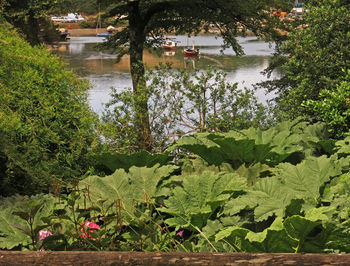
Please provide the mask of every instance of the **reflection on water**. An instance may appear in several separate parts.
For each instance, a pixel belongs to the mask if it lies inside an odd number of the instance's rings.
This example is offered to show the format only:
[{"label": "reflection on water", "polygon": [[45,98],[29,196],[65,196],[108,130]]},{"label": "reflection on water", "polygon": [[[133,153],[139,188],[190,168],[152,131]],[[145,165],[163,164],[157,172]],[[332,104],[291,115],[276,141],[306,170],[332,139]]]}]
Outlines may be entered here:
[{"label": "reflection on water", "polygon": [[[173,68],[190,70],[197,69],[201,70],[213,66],[219,68],[227,72],[227,80],[231,82],[238,82],[240,88],[246,87],[251,88],[253,84],[267,79],[260,72],[267,67],[269,57],[273,52],[273,45],[260,41],[255,37],[239,37],[238,41],[244,49],[245,55],[240,57],[235,56],[231,48],[221,52],[222,39],[211,36],[197,36],[189,39],[185,36],[169,36],[177,39],[179,47],[177,51],[169,51],[163,52],[162,49],[152,49],[144,52],[144,61],[148,67],[153,67],[159,65],[159,63],[170,63]],[[96,45],[104,40],[99,37],[72,37],[69,41],[60,43],[54,51],[67,62],[77,73],[86,78],[91,82],[93,87],[90,91],[90,95],[89,100],[92,107],[96,112],[101,113],[103,109],[103,104],[108,102],[110,98],[109,94],[111,86],[121,90],[126,87],[131,87],[131,80],[129,72],[129,56],[124,56],[117,64],[115,60],[116,56],[106,51],[102,52],[96,50]],[[183,57],[182,49],[189,44],[195,43],[196,48],[200,49],[200,56],[196,57]],[[265,95],[264,91],[257,91],[256,93],[262,102],[272,97],[272,95]],[[271,77],[276,77],[277,73]]]}]

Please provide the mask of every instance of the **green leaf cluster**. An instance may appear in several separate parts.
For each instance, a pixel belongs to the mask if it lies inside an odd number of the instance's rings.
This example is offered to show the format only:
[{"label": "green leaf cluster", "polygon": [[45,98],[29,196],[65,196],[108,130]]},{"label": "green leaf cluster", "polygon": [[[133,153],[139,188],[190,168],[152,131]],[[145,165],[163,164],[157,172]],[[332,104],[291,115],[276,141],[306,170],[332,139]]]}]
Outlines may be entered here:
[{"label": "green leaf cluster", "polygon": [[89,87],[86,81],[80,79],[71,71],[67,70],[65,64],[60,61],[58,57],[48,52],[45,48],[40,46],[32,47],[18,36],[15,31],[0,27],[0,34],[0,134],[0,156],[1,166],[0,178],[1,182],[0,193],[6,195],[13,193],[35,193],[47,191],[54,175],[60,179],[64,179],[81,176],[88,169],[90,152],[97,138],[94,129],[96,117],[91,111],[87,102],[87,91]]},{"label": "green leaf cluster", "polygon": [[[63,195],[46,216],[41,219],[53,234],[42,243],[48,250],[94,250],[228,252],[292,252],[333,253],[350,252],[349,196],[350,176],[349,138],[335,142],[327,139],[324,125],[318,124],[310,125],[301,121],[287,121],[267,130],[253,129],[214,134],[200,133],[179,140],[176,145],[177,153],[173,162],[146,166],[128,166],[136,157],[123,157],[126,167],[122,167],[119,161],[109,161],[110,167],[118,168],[113,174],[102,177],[90,176],[81,181],[68,196]],[[19,243],[21,231],[10,227],[15,223],[25,220],[40,214],[33,215],[36,203],[25,212],[18,210],[14,212],[0,211],[0,217],[9,217],[0,221],[4,225],[2,249],[35,249],[30,237]],[[81,225],[87,221],[94,222],[101,228],[92,232],[91,238],[82,237]],[[143,163],[148,164],[165,158],[146,155]],[[16,242],[6,246],[4,241],[13,235]],[[12,199],[2,199],[4,204]]]},{"label": "green leaf cluster", "polygon": [[281,115],[281,119],[293,119],[299,116],[303,116],[313,121],[322,121],[328,124],[328,130],[334,138],[342,138],[349,129],[350,122],[349,117],[349,76],[350,54],[349,49],[350,27],[348,22],[350,18],[350,8],[347,1],[338,0],[332,1],[324,0],[320,1],[309,1],[308,6],[310,12],[304,16],[298,28],[292,24],[288,31],[287,39],[282,45],[277,58],[283,57],[281,68],[282,77],[278,80],[265,83],[267,88],[278,92],[277,114]]},{"label": "green leaf cluster", "polygon": [[[167,147],[169,143],[185,135],[197,132],[226,132],[233,129],[241,129],[253,126],[265,128],[269,125],[270,121],[268,114],[268,108],[258,102],[253,91],[246,89],[238,89],[236,83],[232,84],[225,81],[226,74],[222,71],[208,68],[205,72],[195,71],[189,74],[184,71],[171,70],[168,66],[161,66],[155,70],[147,72],[146,79],[146,95],[137,97],[147,101],[152,137],[152,148],[162,151]],[[114,89],[112,93],[112,99],[107,105],[103,115],[100,130],[111,150],[123,150],[134,151],[140,149],[135,128],[137,121],[136,117],[135,94],[131,89],[119,93]]]}]

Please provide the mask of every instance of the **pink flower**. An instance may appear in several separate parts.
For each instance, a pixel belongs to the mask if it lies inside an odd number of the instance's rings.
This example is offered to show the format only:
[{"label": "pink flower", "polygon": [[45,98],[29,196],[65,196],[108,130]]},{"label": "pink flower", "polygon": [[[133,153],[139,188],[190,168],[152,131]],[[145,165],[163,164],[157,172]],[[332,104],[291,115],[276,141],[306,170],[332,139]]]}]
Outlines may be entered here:
[{"label": "pink flower", "polygon": [[53,234],[49,231],[40,230],[39,233],[39,240],[43,240],[49,236]]},{"label": "pink flower", "polygon": [[88,233],[94,233],[94,230],[86,230],[89,229],[95,229],[100,230],[100,228],[98,224],[87,221],[85,223],[81,223],[82,227],[80,230],[80,231],[84,233],[84,234],[79,237],[83,238],[87,238],[91,239],[93,237]]},{"label": "pink flower", "polygon": [[185,230],[180,230],[180,231],[176,233],[176,235],[181,236],[183,235],[184,231]]}]

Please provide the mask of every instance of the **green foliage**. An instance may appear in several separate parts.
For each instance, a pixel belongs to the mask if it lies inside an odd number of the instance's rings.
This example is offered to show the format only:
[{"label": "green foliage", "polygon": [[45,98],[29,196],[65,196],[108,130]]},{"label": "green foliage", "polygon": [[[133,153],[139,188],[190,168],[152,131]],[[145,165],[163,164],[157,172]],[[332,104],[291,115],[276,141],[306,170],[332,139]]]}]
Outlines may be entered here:
[{"label": "green foliage", "polygon": [[43,47],[30,47],[28,43],[20,39],[16,33],[5,28],[0,28],[0,132],[0,160],[4,163],[0,174],[1,180],[0,193],[4,195],[16,192],[29,194],[47,191],[54,175],[61,179],[72,178],[82,176],[91,164],[88,160],[92,145],[96,137],[93,126],[96,120],[95,115],[90,111],[87,101],[87,93],[88,85],[85,80],[80,80],[74,73],[65,69],[65,65],[56,56],[52,55]]},{"label": "green foliage", "polygon": [[[42,29],[45,24],[48,24],[48,15],[51,13],[62,4],[63,4],[64,0],[0,0],[0,16],[2,16],[22,33],[27,41],[32,45],[36,45],[43,42]],[[54,30],[52,26],[52,30]]]},{"label": "green foliage", "polygon": [[349,99],[350,91],[350,72],[349,70],[345,80],[336,85],[336,89],[330,90],[324,89],[320,91],[318,100],[315,100],[312,99],[304,101],[305,108],[312,111],[319,119],[326,122],[329,128],[329,132],[334,136],[338,138],[344,136],[342,135],[350,130],[350,97]]},{"label": "green foliage", "polygon": [[183,187],[175,187],[173,191],[173,195],[168,198],[164,203],[167,208],[159,210],[170,214],[174,217],[164,221],[170,226],[178,228],[189,228],[194,231],[203,227],[210,216],[215,212],[222,202],[226,201],[235,191],[240,191],[246,189],[246,183],[244,179],[240,178],[235,174],[224,174],[222,173],[216,174],[212,172],[203,172],[201,175],[189,176],[184,177],[183,182]]},{"label": "green foliage", "polygon": [[228,201],[225,207],[224,212],[230,215],[238,213],[245,208],[254,209],[255,220],[259,222],[265,220],[270,216],[276,215],[283,218],[286,214],[287,208],[291,203],[293,199],[295,200],[299,199],[303,200],[303,209],[309,209],[318,206],[320,199],[320,190],[328,180],[329,181],[330,177],[335,176],[341,173],[337,168],[333,160],[323,157],[316,158],[310,157],[301,163],[295,166],[286,163],[278,165],[273,171],[274,175],[268,178],[264,178],[260,180],[247,191],[247,194],[243,195],[238,198]]},{"label": "green foliage", "polygon": [[345,154],[350,155],[350,134],[347,134],[349,135],[345,137],[345,139],[337,141],[336,144],[336,145],[338,149],[337,153],[341,154]]},{"label": "green foliage", "polygon": [[300,252],[315,253],[323,252],[323,248],[331,237],[333,232],[329,224],[323,224],[321,219],[308,218],[302,217],[298,215],[294,215],[285,219],[277,218],[275,220],[270,227],[261,232],[256,233],[236,226],[228,227],[224,230],[216,234],[215,239],[218,242],[223,240],[232,243],[237,243],[236,245],[239,249],[239,251],[252,252],[281,253],[298,253]]},{"label": "green foliage", "polygon": [[229,163],[236,169],[244,164],[251,165],[255,163],[262,163],[274,166],[281,162],[290,162],[295,163],[299,162],[306,154],[310,155],[324,151],[323,146],[327,143],[332,147],[332,142],[320,141],[319,136],[326,137],[321,128],[325,125],[313,125],[309,126],[305,123],[296,120],[291,122],[283,122],[265,131],[258,129],[250,128],[246,130],[236,131],[231,131],[227,133],[202,133],[182,138],[174,145],[170,149],[180,148],[187,150],[200,156],[210,164],[213,164],[218,166],[225,162]]},{"label": "green foliage", "polygon": [[167,164],[172,158],[168,153],[158,154],[152,154],[146,151],[140,151],[135,153],[130,154],[120,153],[104,153],[99,155],[95,155],[94,158],[97,162],[99,164],[103,166],[109,168],[107,169],[113,173],[116,170],[121,168],[127,171],[133,166],[140,167],[144,166],[150,168],[157,164],[161,166]]},{"label": "green foliage", "polygon": [[83,180],[79,184],[80,189],[88,189],[89,197],[94,204],[99,199],[107,199],[107,205],[112,203],[120,199],[126,216],[133,216],[133,207],[135,204],[147,202],[154,199],[158,196],[161,196],[161,191],[157,186],[162,180],[168,177],[177,167],[175,166],[163,166],[156,165],[151,168],[141,167],[130,167],[128,174],[122,169],[117,170],[114,174],[103,178],[96,176],[91,176]]},{"label": "green foliage", "polygon": [[[281,158],[282,151],[296,151],[300,155],[297,160],[290,160],[289,156],[282,156],[283,162],[276,161],[269,166],[258,161],[261,153],[255,149],[246,149],[246,158],[256,158],[240,164],[235,168],[227,162],[216,165],[212,161],[201,158],[202,154],[197,155],[182,153],[177,154],[174,164],[155,165],[151,167],[130,167],[128,173],[123,169],[118,169],[111,175],[103,177],[91,176],[79,182],[69,195],[56,195],[58,200],[40,195],[27,201],[19,197],[4,198],[0,200],[0,247],[4,249],[87,250],[149,251],[236,252],[288,252],[337,253],[350,252],[349,191],[350,186],[348,140],[338,141],[332,146],[329,141],[331,155],[321,148],[328,140],[321,137],[324,130],[321,124],[309,125],[299,121],[283,122],[272,129],[265,131],[252,129],[236,131],[234,136],[247,136],[261,145],[273,143],[272,148],[276,148],[276,158]],[[36,240],[38,231],[43,228],[53,233],[41,242]],[[215,154],[227,154],[225,146],[216,145]],[[232,148],[237,144],[237,139],[226,139],[225,143]],[[216,134],[207,134],[207,146],[215,144],[208,136]],[[278,146],[277,142],[282,140],[282,135],[289,140]],[[87,221],[93,228],[87,237]],[[39,199],[46,201],[44,205]],[[133,160],[131,155],[127,160]],[[301,139],[294,137],[300,135]]]},{"label": "green foliage", "polygon": [[[129,145],[136,143],[136,149],[152,150],[152,144],[158,139],[152,134],[155,130],[166,134],[164,126],[155,129],[155,123],[150,115],[155,110],[148,106],[151,95],[146,85],[145,78],[145,71],[143,63],[143,54],[144,48],[160,44],[163,40],[163,36],[170,32],[192,34],[197,34],[203,30],[208,30],[210,24],[215,23],[220,29],[220,33],[224,41],[223,48],[232,47],[236,54],[240,55],[244,53],[236,38],[241,27],[244,33],[248,28],[253,30],[256,35],[278,36],[276,28],[279,21],[276,17],[270,16],[269,11],[271,5],[279,6],[286,1],[275,0],[271,1],[266,1],[247,0],[243,3],[239,1],[230,1],[220,0],[213,2],[198,0],[187,1],[185,4],[182,0],[170,1],[165,0],[115,1],[106,0],[101,2],[110,4],[108,12],[109,16],[125,15],[128,22],[126,26],[109,38],[102,46],[112,48],[116,53],[119,60],[124,54],[130,54],[130,70],[133,86],[133,93],[121,94],[122,103],[127,103],[127,107],[132,107],[131,111],[123,105],[120,110],[115,110],[114,114],[127,113],[120,118],[125,121],[127,126],[116,136],[129,137],[132,141]],[[216,114],[214,105],[213,119],[206,120],[206,110],[205,93],[200,86],[195,86],[193,92],[202,91],[202,96],[195,92],[195,98],[188,97],[192,102],[197,104],[199,120],[195,121],[193,130],[199,129],[203,131],[207,128],[207,121],[216,122]],[[235,116],[240,110],[230,105],[228,116],[232,119],[232,112]],[[250,94],[243,94],[244,104],[247,110]],[[210,95],[214,98],[221,97],[221,103],[225,98],[221,92],[216,95]],[[134,131],[132,135],[128,129],[130,124],[134,124]],[[238,119],[239,123],[245,123],[243,119]],[[166,104],[174,103],[176,105],[175,101],[170,101]],[[244,114],[249,117],[252,113]],[[185,96],[184,92],[180,97]],[[222,118],[221,122],[226,121]],[[116,123],[119,128],[118,120]],[[193,114],[194,110],[189,112]],[[190,127],[193,125],[185,125]]]},{"label": "green foliage", "polygon": [[[173,71],[168,68],[160,68],[147,74],[147,93],[145,97],[148,101],[148,114],[151,122],[152,144],[153,149],[163,150],[169,142],[189,133],[206,131],[225,132],[232,129],[240,129],[252,126],[266,127],[269,123],[267,111],[263,104],[258,103],[253,91],[237,89],[237,84],[230,84],[225,81],[225,74],[221,71],[210,69],[204,72],[197,71],[190,73],[183,71]],[[101,128],[101,132],[105,137],[111,149],[117,149],[138,150],[137,132],[135,132],[136,116],[135,96],[131,89],[123,92],[113,91],[112,99],[107,105]]]},{"label": "green foliage", "polygon": [[54,203],[54,199],[47,195],[38,195],[30,197],[30,198],[17,195],[11,197],[3,199],[0,202],[1,209],[0,214],[0,249],[11,249],[15,248],[30,249],[40,249],[37,245],[39,236],[39,231],[49,226],[41,219],[48,216],[53,212]]},{"label": "green foliage", "polygon": [[328,123],[329,131],[333,137],[341,138],[349,129],[349,105],[346,99],[349,97],[348,72],[348,68],[350,64],[350,53],[348,46],[350,27],[348,22],[350,18],[349,6],[346,1],[339,0],[331,1],[323,0],[321,1],[313,1],[309,6],[311,11],[305,17],[302,22],[304,26],[298,27],[291,27],[287,36],[287,41],[282,45],[281,50],[282,54],[287,56],[282,65],[282,78],[277,81],[270,82],[270,88],[279,91],[278,109],[283,109],[282,119],[292,119],[299,116],[303,116],[315,121],[322,121]]}]

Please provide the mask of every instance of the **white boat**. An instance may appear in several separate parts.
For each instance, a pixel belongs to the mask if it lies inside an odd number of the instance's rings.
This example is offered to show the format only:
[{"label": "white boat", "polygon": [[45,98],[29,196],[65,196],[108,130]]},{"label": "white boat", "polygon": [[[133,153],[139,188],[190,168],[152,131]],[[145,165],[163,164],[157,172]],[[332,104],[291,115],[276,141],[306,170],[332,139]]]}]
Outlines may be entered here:
[{"label": "white boat", "polygon": [[172,38],[166,37],[165,41],[162,45],[162,48],[165,50],[176,50],[178,46],[177,45],[177,41],[176,43],[175,38]]}]

